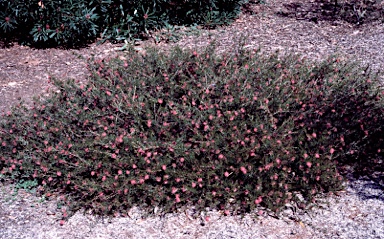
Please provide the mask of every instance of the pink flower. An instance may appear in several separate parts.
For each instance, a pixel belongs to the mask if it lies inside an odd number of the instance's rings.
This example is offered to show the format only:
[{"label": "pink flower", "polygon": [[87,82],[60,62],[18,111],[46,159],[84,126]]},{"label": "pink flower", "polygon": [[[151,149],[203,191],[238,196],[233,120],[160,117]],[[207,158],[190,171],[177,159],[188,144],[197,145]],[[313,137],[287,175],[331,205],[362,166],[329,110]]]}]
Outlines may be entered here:
[{"label": "pink flower", "polygon": [[180,158],[180,162],[184,162],[184,158]]},{"label": "pink flower", "polygon": [[162,168],[165,172],[166,168],[166,165],[162,165]]},{"label": "pink flower", "polygon": [[118,170],[118,175],[121,175],[122,174],[122,170]]},{"label": "pink flower", "polygon": [[106,180],[106,176],[105,175],[102,177],[102,181],[105,181]]},{"label": "pink flower", "polygon": [[202,178],[197,178],[199,179],[196,181],[201,182],[203,181]]},{"label": "pink flower", "polygon": [[330,150],[331,155],[332,154],[336,151],[332,148]]},{"label": "pink flower", "polygon": [[261,196],[259,196],[255,201],[254,200],[255,204],[259,204],[263,201]]},{"label": "pink flower", "polygon": [[306,152],[304,155],[304,159],[305,159],[309,156],[308,155]]},{"label": "pink flower", "polygon": [[222,155],[221,153],[218,157],[219,159],[223,159],[224,157],[223,153]]},{"label": "pink flower", "polygon": [[147,121],[147,126],[150,128],[152,124],[152,121],[150,120]]},{"label": "pink flower", "polygon": [[265,168],[267,170],[269,170],[273,165],[273,163],[270,163],[266,165]]},{"label": "pink flower", "polygon": [[316,158],[320,158],[320,156],[317,152],[315,155]]},{"label": "pink flower", "polygon": [[163,103],[163,101],[160,97],[160,99],[158,99],[158,103],[161,104]]},{"label": "pink flower", "polygon": [[175,198],[176,203],[178,203],[182,200],[180,200],[180,196],[181,195],[177,194],[176,193]]},{"label": "pink flower", "polygon": [[248,173],[247,172],[246,168],[245,167],[241,167],[240,169],[243,173],[244,174]]},{"label": "pink flower", "polygon": [[133,185],[137,184],[136,183],[136,180],[132,180],[129,182]]},{"label": "pink flower", "polygon": [[57,176],[61,176],[62,175],[60,171],[57,171]]},{"label": "pink flower", "polygon": [[225,177],[228,177],[229,175],[228,171],[227,173],[226,171],[224,174]]},{"label": "pink flower", "polygon": [[179,190],[177,188],[173,187],[172,188],[172,192],[171,190],[172,194],[174,194]]},{"label": "pink flower", "polygon": [[196,183],[194,182],[192,182],[192,187],[195,188],[196,187]]},{"label": "pink flower", "polygon": [[309,167],[307,168],[311,168],[312,164],[311,162],[306,162],[306,165]]}]

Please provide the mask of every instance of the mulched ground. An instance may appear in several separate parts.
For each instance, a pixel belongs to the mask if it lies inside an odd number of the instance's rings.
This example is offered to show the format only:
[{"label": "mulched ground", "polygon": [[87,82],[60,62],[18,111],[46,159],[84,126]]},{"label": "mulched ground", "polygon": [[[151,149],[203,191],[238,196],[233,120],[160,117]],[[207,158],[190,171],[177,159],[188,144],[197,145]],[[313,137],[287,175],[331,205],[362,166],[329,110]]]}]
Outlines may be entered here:
[{"label": "mulched ground", "polygon": [[[337,17],[327,19],[332,16],[322,10],[325,6],[314,8],[314,4],[321,0],[268,0],[267,4],[261,5],[250,4],[247,8],[247,13],[240,16],[232,25],[212,30],[200,30],[199,36],[190,36],[186,34],[176,43],[169,43],[163,42],[156,44],[151,40],[141,43],[141,47],[155,45],[165,50],[177,45],[183,48],[191,48],[196,49],[206,46],[212,39],[216,41],[217,49],[219,53],[232,49],[238,44],[238,40],[245,36],[244,44],[247,49],[256,49],[260,47],[263,52],[270,53],[278,51],[282,54],[288,53],[297,54],[312,60],[321,60],[333,54],[337,54],[344,59],[358,60],[363,64],[368,64],[375,70],[384,69],[384,24],[376,19],[379,15],[374,15],[365,22],[359,25],[343,20]],[[95,43],[83,48],[75,50],[53,49],[36,49],[16,44],[10,47],[3,47],[0,41],[0,113],[8,110],[20,100],[24,100],[29,106],[33,97],[40,94],[46,94],[45,89],[49,87],[48,78],[50,76],[62,79],[73,78],[81,82],[87,79],[86,63],[88,58],[93,57],[100,58],[116,56],[122,53],[114,49],[122,45],[113,45],[109,43],[99,45]],[[17,232],[24,235],[44,235],[57,224],[58,216],[51,216],[56,210],[43,205],[34,209],[30,208],[37,199],[29,200],[30,194],[21,194],[20,199],[23,203],[0,207],[0,218],[10,233]],[[69,228],[62,229],[62,235],[71,235],[75,238],[73,233],[88,220],[80,219],[74,219],[73,225]],[[284,224],[282,228],[287,229],[287,234],[283,238],[310,238],[305,230],[301,236],[291,234]],[[117,228],[107,226],[97,229],[102,231],[104,236],[111,232],[119,232]],[[269,235],[276,234],[275,223],[271,225]],[[5,195],[10,195],[6,188],[0,185],[1,189],[6,191]],[[57,234],[45,238],[59,238]],[[43,227],[46,222],[53,224]],[[198,225],[193,227],[194,231]]]},{"label": "mulched ground", "polygon": [[49,49],[35,49],[25,46],[21,46],[16,44],[10,48],[0,49],[0,112],[9,110],[12,105],[16,104],[19,100],[23,100],[27,103],[30,103],[33,97],[45,93],[47,87],[49,86],[48,81],[49,76],[61,79],[71,78],[82,81],[86,79],[87,75],[86,67],[88,58],[93,56],[97,58],[110,56],[113,52],[116,45],[108,44],[98,45],[94,44],[88,47],[77,50]]}]

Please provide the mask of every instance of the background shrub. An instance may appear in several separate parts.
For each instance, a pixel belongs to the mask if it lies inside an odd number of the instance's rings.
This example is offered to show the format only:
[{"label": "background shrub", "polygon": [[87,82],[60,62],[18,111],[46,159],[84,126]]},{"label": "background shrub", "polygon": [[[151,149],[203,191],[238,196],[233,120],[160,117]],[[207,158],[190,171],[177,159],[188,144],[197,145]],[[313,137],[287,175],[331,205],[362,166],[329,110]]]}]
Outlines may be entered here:
[{"label": "background shrub", "polygon": [[103,40],[109,40],[116,41],[148,38],[153,30],[160,29],[166,25],[200,25],[211,27],[228,23],[238,16],[243,0],[190,0],[186,1],[170,0],[146,0],[134,1],[112,0],[101,1],[81,0],[67,0],[61,1],[57,0],[43,1],[8,1],[0,0],[0,33],[6,38],[17,38],[21,43],[44,47],[62,45],[71,47],[82,45],[101,36]]},{"label": "background shrub", "polygon": [[122,1],[117,0],[113,1],[104,1],[101,5],[101,15],[106,16],[102,18],[103,22],[100,24],[104,26],[103,39],[121,40],[139,38],[146,38],[150,36],[150,32],[156,29],[160,29],[167,25],[178,26],[182,26],[201,25],[205,27],[214,27],[218,25],[228,24],[240,14],[242,4],[247,1],[231,0],[198,0],[178,1],[170,0],[166,1],[162,0],[150,1]]},{"label": "background shrub", "polygon": [[47,98],[36,100],[34,108],[28,109],[20,105],[4,116],[0,123],[0,173],[16,180],[37,180],[44,193],[60,192],[66,195],[66,201],[73,211],[80,208],[88,209],[97,214],[110,215],[119,212],[123,213],[134,205],[150,210],[157,205],[165,212],[173,211],[185,205],[194,205],[198,211],[208,207],[223,210],[226,214],[248,212],[259,206],[276,212],[288,202],[309,204],[316,202],[315,195],[339,190],[342,186],[342,165],[382,168],[382,162],[374,161],[383,156],[383,90],[374,75],[355,65],[340,62],[336,57],[318,64],[307,62],[296,57],[261,56],[258,52],[250,52],[240,48],[227,55],[217,56],[213,44],[202,52],[183,51],[177,48],[166,54],[150,48],[143,57],[131,49],[124,58],[89,62],[90,75],[86,85],[81,85],[74,80],[63,81],[54,79],[53,83],[59,91],[52,91]]},{"label": "background shrub", "polygon": [[42,46],[47,47],[60,45],[73,46],[87,43],[87,40],[94,39],[98,36],[100,29],[96,22],[99,16],[96,12],[94,1],[73,0],[61,1],[56,0],[48,1],[0,1],[0,23],[1,27],[0,32],[16,37],[21,43],[28,44],[32,43],[36,46]]}]

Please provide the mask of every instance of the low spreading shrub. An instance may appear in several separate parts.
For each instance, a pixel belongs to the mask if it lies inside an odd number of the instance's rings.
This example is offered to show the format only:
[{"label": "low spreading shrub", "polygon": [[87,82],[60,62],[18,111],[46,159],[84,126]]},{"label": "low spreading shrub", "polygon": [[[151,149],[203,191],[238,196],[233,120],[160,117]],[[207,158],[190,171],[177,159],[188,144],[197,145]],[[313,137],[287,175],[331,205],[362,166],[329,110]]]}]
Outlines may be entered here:
[{"label": "low spreading shrub", "polygon": [[3,116],[0,125],[0,173],[16,180],[36,180],[45,196],[57,191],[67,196],[63,199],[73,211],[81,208],[103,215],[122,213],[136,204],[148,211],[157,206],[165,212],[174,211],[183,206],[194,205],[198,211],[213,207],[228,213],[244,213],[259,207],[276,212],[289,201],[307,204],[315,202],[318,194],[340,190],[343,180],[340,170],[345,165],[381,166],[376,159],[383,156],[383,89],[374,75],[355,65],[344,63],[333,57],[321,63],[311,63],[293,56],[281,57],[274,55],[266,57],[255,51],[247,51],[242,48],[222,56],[215,55],[214,44],[199,53],[175,49],[166,54],[149,48],[143,56],[130,49],[123,58],[89,61],[90,76],[84,85],[75,80],[52,80],[55,86],[49,97],[38,99],[30,110],[21,104]]}]

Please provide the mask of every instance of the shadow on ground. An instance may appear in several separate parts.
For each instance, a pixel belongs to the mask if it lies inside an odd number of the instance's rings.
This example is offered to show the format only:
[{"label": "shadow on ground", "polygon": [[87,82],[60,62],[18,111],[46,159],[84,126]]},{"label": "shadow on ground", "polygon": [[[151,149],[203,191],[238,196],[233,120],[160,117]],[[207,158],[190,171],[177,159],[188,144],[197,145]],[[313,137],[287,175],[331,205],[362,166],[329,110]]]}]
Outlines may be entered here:
[{"label": "shadow on ground", "polygon": [[360,176],[359,178],[355,178],[355,177],[349,179],[350,183],[350,186],[357,194],[362,200],[368,200],[373,199],[377,200],[384,201],[384,172],[376,172],[370,175]]},{"label": "shadow on ground", "polygon": [[285,8],[275,13],[278,15],[286,17],[295,18],[298,20],[302,20],[311,21],[316,23],[319,21],[329,21],[336,24],[339,21],[344,21],[356,25],[360,25],[377,21],[384,21],[384,2],[368,0],[318,0],[313,1],[299,1],[283,4]]}]

